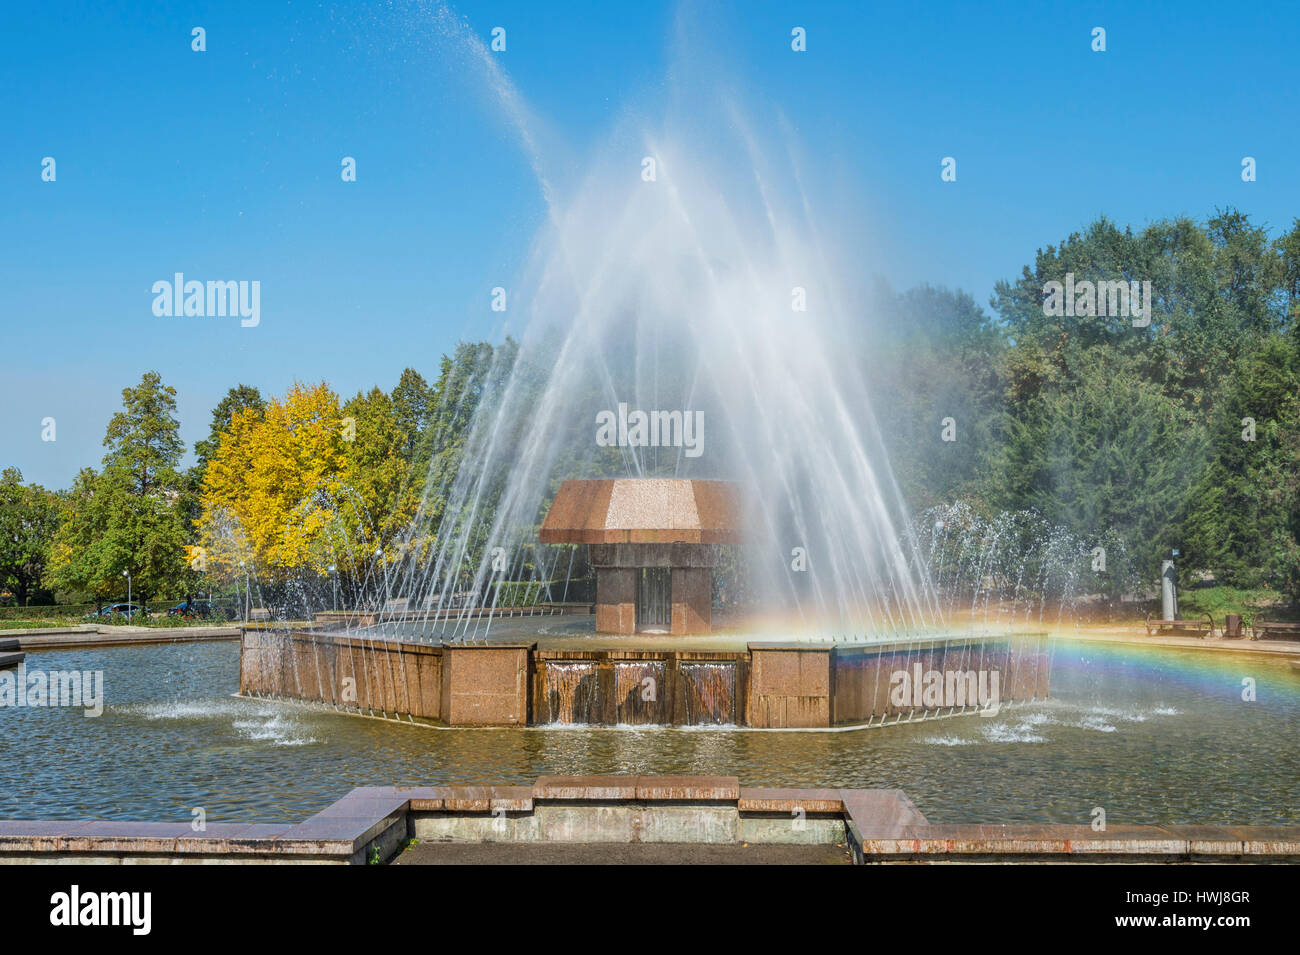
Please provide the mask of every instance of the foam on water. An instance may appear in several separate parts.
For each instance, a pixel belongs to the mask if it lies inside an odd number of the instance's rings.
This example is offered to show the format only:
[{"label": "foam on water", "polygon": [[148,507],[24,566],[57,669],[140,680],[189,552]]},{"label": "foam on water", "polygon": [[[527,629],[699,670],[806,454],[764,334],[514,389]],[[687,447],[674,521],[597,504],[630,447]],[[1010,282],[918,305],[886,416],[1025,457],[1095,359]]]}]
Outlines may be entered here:
[{"label": "foam on water", "polygon": [[188,701],[170,701],[128,704],[110,708],[113,713],[141,718],[151,722],[172,722],[182,724],[206,723],[218,728],[227,726],[243,740],[280,746],[298,746],[319,742],[304,727],[283,711],[260,703],[237,699],[211,699]]},{"label": "foam on water", "polygon": [[302,728],[291,720],[285,718],[280,714],[275,714],[268,719],[260,720],[237,720],[232,724],[242,737],[252,741],[268,741],[280,746],[299,746],[319,742],[315,738],[304,734]]},{"label": "foam on water", "polygon": [[266,717],[274,716],[274,711],[242,700],[222,699],[194,700],[172,700],[161,702],[125,704],[109,708],[111,712],[139,716],[149,720],[215,720],[245,717],[251,714]]},{"label": "foam on water", "polygon": [[1053,729],[1070,729],[1107,734],[1119,732],[1122,726],[1141,724],[1152,718],[1166,718],[1180,715],[1181,711],[1174,707],[1163,705],[1128,709],[1056,699],[1037,701],[1031,711],[1019,711],[1012,717],[982,724],[978,730],[972,729],[968,734],[950,733],[921,738],[921,743],[943,746],[964,746],[985,743],[1046,742]]}]

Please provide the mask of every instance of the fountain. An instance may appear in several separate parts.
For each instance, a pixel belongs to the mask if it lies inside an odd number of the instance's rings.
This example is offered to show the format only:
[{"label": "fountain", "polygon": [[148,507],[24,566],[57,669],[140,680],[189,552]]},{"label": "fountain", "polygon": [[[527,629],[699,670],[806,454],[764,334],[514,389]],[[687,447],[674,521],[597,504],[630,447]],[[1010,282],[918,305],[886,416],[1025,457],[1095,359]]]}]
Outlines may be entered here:
[{"label": "fountain", "polygon": [[[740,490],[727,482],[645,478],[563,482],[540,527],[540,543],[588,547],[596,579],[596,601],[583,612],[542,603],[523,607],[477,606],[442,613],[410,612],[408,604],[366,617],[363,628],[244,633],[241,652],[241,693],[322,702],[374,716],[457,725],[675,725],[802,729],[879,726],[971,712],[995,715],[1003,704],[1047,697],[1050,666],[1044,635],[908,634],[834,641],[806,631],[784,640],[754,639],[755,621],[744,619],[740,632],[712,632],[713,574],[721,547],[742,538]],[[469,640],[460,630],[471,620],[479,636]]]},{"label": "fountain", "polygon": [[[508,291],[510,344],[471,383],[478,399],[458,469],[431,469],[422,505],[400,541],[375,561],[370,591],[352,610],[311,631],[247,636],[241,690],[319,700],[377,715],[518,725],[554,722],[712,724],[781,728],[862,725],[971,711],[977,700],[889,702],[896,673],[999,670],[1002,702],[1045,695],[1047,658],[1042,636],[1010,636],[954,626],[889,467],[867,388],[872,350],[863,333],[855,275],[815,217],[794,141],[767,142],[732,102],[690,96],[685,109],[626,120],[585,167],[552,160],[523,100],[481,42],[449,16],[443,30],[498,100],[537,176],[545,214],[521,273]],[[632,664],[651,668],[652,699],[629,694]]]}]

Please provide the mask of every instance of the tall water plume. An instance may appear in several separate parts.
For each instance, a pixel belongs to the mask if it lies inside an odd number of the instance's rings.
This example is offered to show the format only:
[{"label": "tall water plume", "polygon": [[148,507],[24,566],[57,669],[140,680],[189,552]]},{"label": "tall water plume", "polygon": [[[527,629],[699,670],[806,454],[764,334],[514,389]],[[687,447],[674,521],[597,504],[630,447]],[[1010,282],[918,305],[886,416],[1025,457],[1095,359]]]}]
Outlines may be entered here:
[{"label": "tall water plume", "polygon": [[[939,623],[937,601],[880,440],[863,375],[869,357],[856,278],[871,267],[827,243],[803,183],[797,140],[781,122],[758,127],[720,86],[675,74],[660,115],[631,111],[573,175],[571,167],[555,177],[529,110],[493,55],[444,10],[443,32],[477,68],[528,155],[548,212],[520,275],[509,287],[509,315],[520,336],[518,352],[505,348],[472,389],[479,399],[460,468],[453,474],[433,473],[411,537],[432,542],[432,556],[400,568],[391,592],[430,612],[461,613],[462,636],[489,625],[486,617],[465,612],[468,604],[492,602],[493,584],[518,579],[525,564],[543,584],[566,578],[572,551],[537,545],[537,528],[553,493],[565,478],[622,477],[721,478],[742,484],[748,507],[742,556],[749,595],[760,595],[767,621],[792,633],[914,633]],[[597,441],[598,415],[678,411],[685,421],[703,421],[700,433],[656,446],[604,446]]]}]

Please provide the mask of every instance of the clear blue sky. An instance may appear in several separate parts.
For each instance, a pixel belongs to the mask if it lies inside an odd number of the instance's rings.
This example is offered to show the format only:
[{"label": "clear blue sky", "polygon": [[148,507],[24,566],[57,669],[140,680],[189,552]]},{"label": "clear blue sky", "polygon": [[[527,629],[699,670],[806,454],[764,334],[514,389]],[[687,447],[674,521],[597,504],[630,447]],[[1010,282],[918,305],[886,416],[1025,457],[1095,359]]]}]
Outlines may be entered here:
[{"label": "clear blue sky", "polygon": [[[29,480],[65,488],[81,466],[99,466],[104,429],[124,387],[155,368],[176,388],[186,444],[205,435],[212,406],[236,382],[281,395],[293,380],[327,380],[344,396],[377,383],[388,390],[408,363],[433,378],[439,356],[461,338],[500,337],[489,289],[510,283],[544,214],[538,189],[515,139],[419,5],[258,2],[5,4],[0,17],[0,283],[4,291],[0,375],[0,466],[17,465]],[[902,289],[923,280],[966,289],[986,304],[995,280],[1015,277],[1036,251],[1103,214],[1131,225],[1232,204],[1279,232],[1300,212],[1300,135],[1295,58],[1300,12],[1296,3],[1045,3],[1013,5],[739,2],[709,6],[691,40],[765,117],[785,113],[829,177],[849,184],[881,248],[862,268]],[[525,2],[456,5],[476,34],[507,28],[507,50],[499,58],[527,102],[577,154],[601,141],[629,102],[651,109],[670,63],[673,3]],[[261,325],[247,330],[235,320],[155,318],[150,287],[178,270],[195,279],[257,279],[262,283]],[[942,156],[958,158],[958,183],[939,182]],[[1248,154],[1258,160],[1258,182],[1242,183],[1239,162]],[[339,180],[344,155],[357,157],[358,182]],[[792,26],[807,28],[807,53],[790,51]],[[57,418],[57,442],[41,442],[41,418]],[[1107,29],[1107,53],[1089,48],[1094,26]],[[194,26],[206,29],[207,52],[190,51]],[[57,181],[41,182],[41,160],[55,157]]]}]

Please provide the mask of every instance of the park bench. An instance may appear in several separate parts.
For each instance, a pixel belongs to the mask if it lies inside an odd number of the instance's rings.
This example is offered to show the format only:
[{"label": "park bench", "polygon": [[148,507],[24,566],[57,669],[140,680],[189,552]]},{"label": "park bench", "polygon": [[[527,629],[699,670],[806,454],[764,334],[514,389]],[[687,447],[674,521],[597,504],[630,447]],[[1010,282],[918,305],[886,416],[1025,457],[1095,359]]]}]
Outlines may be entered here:
[{"label": "park bench", "polygon": [[1271,639],[1300,640],[1300,623],[1288,622],[1276,622],[1255,620],[1252,625],[1253,638],[1257,640]]},{"label": "park bench", "polygon": [[1212,616],[1207,612],[1194,619],[1157,619],[1148,614],[1145,622],[1146,634],[1194,634],[1208,639],[1214,635],[1214,624]]},{"label": "park bench", "polygon": [[271,619],[271,612],[266,608],[251,608],[249,612],[249,619],[255,621],[263,621]]}]

